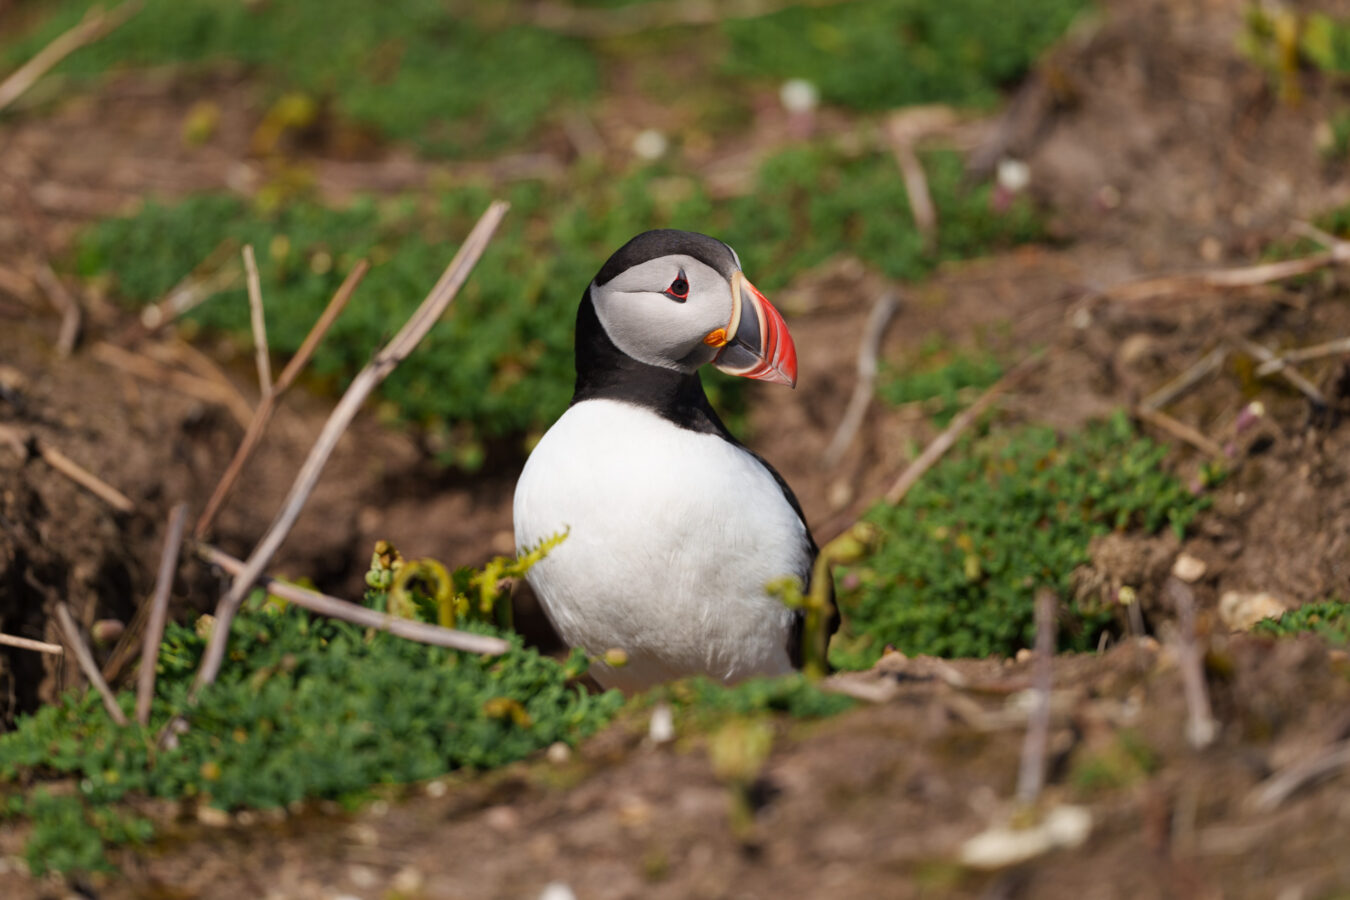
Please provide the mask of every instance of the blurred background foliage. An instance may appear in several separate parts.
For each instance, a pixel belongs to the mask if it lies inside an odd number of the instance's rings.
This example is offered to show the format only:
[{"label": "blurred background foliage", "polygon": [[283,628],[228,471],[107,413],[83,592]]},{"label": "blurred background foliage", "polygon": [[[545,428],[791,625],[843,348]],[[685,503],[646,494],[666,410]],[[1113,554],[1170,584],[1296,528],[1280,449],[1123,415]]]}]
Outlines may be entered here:
[{"label": "blurred background foliage", "polygon": [[[424,293],[490,195],[508,195],[514,211],[451,314],[383,389],[391,415],[425,429],[443,461],[471,469],[483,463],[489,440],[537,435],[564,408],[570,394],[572,321],[576,302],[603,259],[635,232],[652,227],[682,227],[716,234],[738,248],[750,276],[770,293],[835,256],[850,253],[889,278],[920,279],[944,260],[964,259],[1043,237],[1042,219],[1029,201],[994,202],[989,185],[967,182],[959,154],[937,148],[923,157],[943,228],[937,245],[928,248],[914,228],[905,189],[871,112],[922,102],[987,108],[1071,22],[1082,0],[1034,0],[1009,7],[989,0],[875,0],[778,9],[756,17],[613,34],[609,26],[634,12],[679,13],[672,3],[575,3],[561,28],[534,23],[534,5],[448,3],[441,0],[267,2],[146,0],[142,11],[108,36],[64,61],[55,72],[77,86],[131,70],[166,66],[178,74],[230,72],[247,79],[260,111],[252,149],[268,162],[269,179],[254,195],[221,194],[151,199],[138,212],[95,225],[82,236],[72,267],[132,306],[157,301],[223,242],[259,247],[271,345],[280,354],[294,351],[323,304],[357,259],[369,256],[375,268],[315,360],[315,373],[338,387]],[[567,117],[606,115],[616,79],[673,107],[678,117],[621,170],[581,153],[560,177],[497,179],[445,166],[428,191],[361,197],[335,208],[320,196],[284,136],[320,132],[320,151],[368,153],[392,143],[426,159],[489,159],[554,142]],[[763,150],[748,179],[732,191],[709,183],[699,148],[747,131],[751,104],[790,78],[808,81],[825,105],[863,112],[851,135],[798,139]],[[59,2],[27,35],[0,48],[0,60],[14,66],[86,13],[88,1]],[[196,322],[247,341],[247,309],[241,284],[196,311]],[[742,425],[742,385],[714,377],[710,386],[735,425]],[[210,142],[216,120],[200,110],[184,124],[184,141]]]}]

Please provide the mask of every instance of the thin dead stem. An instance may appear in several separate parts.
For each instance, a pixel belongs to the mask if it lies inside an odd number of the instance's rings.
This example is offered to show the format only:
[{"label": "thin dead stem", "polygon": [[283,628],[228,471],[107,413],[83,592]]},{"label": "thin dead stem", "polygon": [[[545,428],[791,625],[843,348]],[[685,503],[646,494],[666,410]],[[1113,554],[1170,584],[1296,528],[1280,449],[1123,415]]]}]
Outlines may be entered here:
[{"label": "thin dead stem", "polygon": [[243,397],[214,380],[190,373],[177,370],[141,354],[137,354],[106,342],[97,342],[92,349],[92,356],[100,362],[155,384],[168,387],[188,396],[210,403],[225,407],[242,427],[247,428],[253,416],[253,410]]},{"label": "thin dead stem", "polygon": [[357,286],[369,270],[369,263],[362,259],[348,275],[275,383],[271,392],[264,395],[254,415],[248,424],[245,435],[207,503],[194,528],[194,536],[199,540],[205,538],[215,518],[237,481],[244,467],[260,443],[281,396],[294,382],[337,317],[345,307]]},{"label": "thin dead stem", "polygon": [[1133,410],[1136,417],[1191,445],[1211,458],[1222,459],[1225,455],[1221,446],[1198,430],[1157,409],[1152,409],[1141,404]]},{"label": "thin dead stem", "polygon": [[36,281],[61,317],[61,322],[56,345],[59,357],[68,357],[73,351],[79,338],[82,322],[82,311],[77,301],[57,275],[46,258],[38,260],[34,275]]},{"label": "thin dead stem", "polygon": [[119,339],[123,343],[133,340],[140,334],[153,334],[169,325],[187,312],[234,284],[240,273],[233,254],[237,242],[226,238],[158,302],[142,309],[138,324],[133,324],[123,331]]},{"label": "thin dead stem", "polygon": [[255,357],[261,395],[265,400],[272,392],[272,378],[259,274],[253,247],[249,244],[244,246],[242,253],[246,271],[247,289],[250,308],[250,320],[255,349]]},{"label": "thin dead stem", "polygon": [[1203,669],[1203,654],[1198,645],[1196,634],[1196,616],[1193,592],[1179,578],[1169,576],[1164,589],[1178,613],[1177,632],[1177,654],[1187,708],[1186,737],[1193,748],[1202,749],[1212,743],[1218,732],[1218,725],[1213,715]]},{"label": "thin dead stem", "polygon": [[65,601],[58,601],[56,605],[56,616],[68,648],[74,655],[78,664],[85,676],[100,695],[106,710],[117,725],[125,727],[129,722],[119,706],[107,683],[103,678],[91,654]]},{"label": "thin dead stem", "polygon": [[[1289,384],[1302,393],[1319,409],[1326,407],[1327,401],[1321,391],[1290,365],[1285,364],[1276,369],[1276,373],[1286,380]],[[1245,337],[1237,337],[1232,339],[1240,349],[1263,363],[1269,363],[1276,360],[1276,355],[1267,348]]]},{"label": "thin dead stem", "polygon": [[1233,289],[1259,286],[1303,275],[1346,262],[1349,258],[1339,250],[1323,252],[1296,259],[1248,266],[1136,280],[1117,285],[1101,293],[1107,299],[1125,302],[1138,302],[1189,291],[1209,289]]},{"label": "thin dead stem", "polygon": [[1139,405],[1143,408],[1153,410],[1159,409],[1175,401],[1190,390],[1207,376],[1218,369],[1226,358],[1229,349],[1225,346],[1221,345],[1212,350],[1180,375],[1145,398]]},{"label": "thin dead stem", "polygon": [[0,644],[52,655],[62,655],[65,651],[60,645],[19,636],[0,633]]},{"label": "thin dead stem", "polygon": [[1037,592],[1035,600],[1035,616],[1036,628],[1033,685],[1035,704],[1030,714],[1022,750],[1016,793],[1017,801],[1024,805],[1032,805],[1039,796],[1044,783],[1050,719],[1050,708],[1058,599],[1052,591],[1044,589]]},{"label": "thin dead stem", "polygon": [[1314,757],[1288,766],[1256,786],[1247,796],[1245,804],[1252,811],[1263,814],[1272,812],[1303,787],[1332,776],[1350,765],[1350,739],[1332,744]]},{"label": "thin dead stem", "polygon": [[185,503],[175,504],[170,516],[147,624],[144,633],[137,688],[136,719],[143,726],[148,726],[155,685],[159,648],[167,618],[167,609],[184,533],[187,508]]},{"label": "thin dead stem", "polygon": [[[364,606],[263,575],[257,584],[269,593],[316,613],[389,633],[407,640],[480,654],[499,655],[508,651],[510,645],[502,639],[456,630],[382,613]],[[237,577],[245,571],[245,563],[210,545],[198,544],[196,552],[201,559]],[[217,631],[221,626],[218,620],[213,628]]]},{"label": "thin dead stem", "polygon": [[1287,351],[1274,358],[1262,363],[1256,368],[1256,374],[1262,377],[1279,372],[1289,364],[1313,360],[1340,354],[1350,354],[1350,337],[1347,337],[1303,348]]},{"label": "thin dead stem", "polygon": [[89,491],[121,513],[132,513],[136,505],[125,495],[72,460],[54,447],[30,434],[24,434],[12,426],[0,425],[0,441],[9,445],[25,459],[33,451],[52,468],[72,481]]},{"label": "thin dead stem", "polygon": [[1040,357],[1027,357],[1006,373],[969,407],[956,416],[946,429],[933,440],[918,457],[904,470],[884,496],[886,502],[893,505],[899,503],[918,480],[949,451],[965,430],[998,401],[1002,395],[1022,381],[1040,363]]},{"label": "thin dead stem", "polygon": [[822,467],[829,468],[836,466],[855,438],[866,416],[873,394],[882,340],[898,306],[897,294],[888,290],[880,296],[873,306],[863,330],[857,361],[857,382],[839,425],[822,457]]},{"label": "thin dead stem", "polygon": [[101,38],[122,24],[141,8],[140,0],[129,0],[107,13],[101,8],[94,8],[75,26],[57,37],[30,60],[0,83],[0,111],[16,100],[43,76],[67,56],[81,47]]},{"label": "thin dead stem", "polygon": [[456,295],[489,242],[509,206],[504,201],[494,201],[480,219],[438,282],[402,328],[355,378],[331,414],[275,519],[216,608],[216,626],[209,641],[192,690],[193,697],[203,687],[213,682],[223,660],[231,622],[241,602],[257,581],[289,532],[314,487],[325,464],[340,438],[369,394],[417,345],[440,317]]},{"label": "thin dead stem", "polygon": [[683,26],[716,24],[723,21],[758,17],[791,7],[817,7],[834,5],[848,0],[701,0],[674,0],[613,8],[591,9],[546,0],[531,6],[525,24],[577,37],[600,38],[627,36],[655,29]]}]

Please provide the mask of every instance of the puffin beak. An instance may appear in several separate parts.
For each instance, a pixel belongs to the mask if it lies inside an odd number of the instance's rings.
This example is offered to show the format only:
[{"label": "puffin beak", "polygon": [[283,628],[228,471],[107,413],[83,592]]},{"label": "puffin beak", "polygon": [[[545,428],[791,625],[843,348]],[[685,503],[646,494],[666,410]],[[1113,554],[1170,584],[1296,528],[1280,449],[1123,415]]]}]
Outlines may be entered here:
[{"label": "puffin beak", "polygon": [[712,363],[715,367],[726,373],[795,387],[797,373],[797,363],[795,347],[782,316],[741,272],[737,270],[732,279],[733,307],[728,327],[716,329],[703,339],[707,345],[721,348]]}]

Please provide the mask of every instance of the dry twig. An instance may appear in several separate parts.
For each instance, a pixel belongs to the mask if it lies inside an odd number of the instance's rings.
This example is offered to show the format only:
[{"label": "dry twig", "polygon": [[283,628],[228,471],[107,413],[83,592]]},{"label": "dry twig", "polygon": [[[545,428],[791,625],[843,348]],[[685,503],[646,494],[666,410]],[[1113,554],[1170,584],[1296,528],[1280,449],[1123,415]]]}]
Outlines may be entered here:
[{"label": "dry twig", "polygon": [[12,426],[0,425],[0,442],[7,443],[26,460],[30,452],[35,452],[52,468],[92,493],[120,512],[129,513],[134,511],[135,505],[128,497],[76,463],[60,451],[31,434],[25,435]]},{"label": "dry twig", "polygon": [[1208,695],[1203,668],[1203,655],[1197,644],[1194,597],[1192,591],[1177,577],[1169,577],[1164,589],[1176,608],[1178,616],[1177,631],[1177,654],[1188,713],[1186,735],[1189,743],[1196,749],[1203,749],[1213,742],[1218,733],[1218,724],[1214,718]]},{"label": "dry twig", "polygon": [[187,507],[185,503],[178,503],[171,512],[154,592],[151,601],[148,623],[145,628],[137,689],[136,719],[143,726],[148,725],[155,684],[159,648],[166,622],[168,602],[176,570],[184,532]]},{"label": "dry twig", "polygon": [[1038,591],[1035,600],[1035,613],[1036,629],[1033,686],[1035,704],[1030,714],[1021,755],[1016,794],[1017,801],[1024,805],[1033,804],[1039,796],[1044,782],[1050,719],[1050,703],[1053,675],[1052,668],[1055,644],[1057,597],[1048,588]]},{"label": "dry twig", "polygon": [[833,468],[850,446],[863,422],[873,394],[881,345],[886,329],[898,306],[897,297],[893,291],[885,291],[875,303],[864,327],[857,362],[858,379],[839,425],[822,457],[822,465],[827,468]]},{"label": "dry twig", "polygon": [[[475,653],[494,655],[505,653],[510,645],[502,639],[456,630],[382,613],[364,606],[263,575],[257,583],[269,593],[316,613],[360,625],[388,632],[403,639]],[[245,563],[210,545],[197,544],[197,556],[236,577],[245,571]],[[217,631],[221,626],[218,620],[214,627]]]},{"label": "dry twig", "polygon": [[1242,288],[1259,286],[1306,274],[1350,261],[1350,249],[1343,251],[1338,249],[1295,259],[1255,265],[1136,280],[1117,285],[1101,292],[1107,299],[1125,302],[1136,302],[1193,290]]},{"label": "dry twig", "polygon": [[65,601],[58,601],[56,605],[56,615],[68,648],[74,655],[82,671],[91,684],[98,692],[110,716],[118,726],[126,726],[128,721],[100,672],[89,650]]},{"label": "dry twig", "polygon": [[893,505],[898,504],[913,486],[955,443],[962,433],[999,399],[1002,395],[1022,381],[1039,363],[1040,357],[1032,356],[1023,360],[1005,374],[970,406],[954,418],[947,428],[932,441],[919,456],[901,474],[885,495],[886,502]]},{"label": "dry twig", "polygon": [[1257,375],[1263,377],[1280,371],[1290,364],[1341,354],[1350,354],[1350,337],[1347,337],[1303,348],[1287,351],[1274,358],[1261,363],[1256,370]]},{"label": "dry twig", "polygon": [[938,217],[924,170],[915,150],[916,142],[926,134],[952,126],[956,116],[948,106],[923,106],[908,109],[892,115],[886,124],[885,135],[902,175],[913,218],[927,248],[931,249],[937,241]]},{"label": "dry twig", "polygon": [[1248,795],[1245,802],[1249,809],[1259,813],[1271,813],[1297,791],[1310,784],[1332,776],[1342,769],[1350,765],[1350,740],[1344,740],[1331,745],[1315,757],[1288,766],[1256,786]]},{"label": "dry twig", "polygon": [[1134,408],[1133,412],[1136,417],[1191,445],[1212,458],[1222,459],[1225,455],[1221,446],[1198,430],[1161,411],[1140,404]]},{"label": "dry twig", "polygon": [[157,303],[144,307],[141,311],[138,324],[131,325],[118,338],[123,343],[131,341],[140,334],[152,334],[165,327],[187,312],[219,293],[231,287],[239,277],[240,271],[232,255],[236,244],[232,239],[225,239],[186,276],[181,280]]},{"label": "dry twig", "polygon": [[263,303],[261,292],[260,279],[253,248],[250,244],[243,247],[243,257],[247,279],[247,290],[250,307],[250,319],[255,348],[255,355],[261,395],[265,399],[272,394],[272,375],[266,334]]},{"label": "dry twig", "polygon": [[1171,403],[1186,393],[1208,375],[1218,369],[1226,358],[1228,351],[1226,346],[1221,345],[1212,350],[1180,375],[1145,398],[1140,404],[1142,408],[1152,410],[1159,409]]},{"label": "dry twig", "polygon": [[197,539],[203,539],[246,464],[260,442],[275,411],[277,402],[298,376],[337,317],[345,307],[352,294],[369,269],[367,261],[362,259],[348,275],[275,383],[271,392],[264,395],[247,427],[245,435],[195,525],[194,534]]},{"label": "dry twig", "polygon": [[[1326,407],[1327,401],[1321,391],[1291,366],[1286,364],[1277,368],[1276,372],[1292,386],[1303,394],[1319,409]],[[1233,339],[1239,348],[1263,363],[1268,363],[1276,360],[1276,355],[1267,348],[1247,338],[1239,336]]]},{"label": "dry twig", "polygon": [[76,26],[61,34],[31,59],[0,83],[0,110],[4,109],[24,93],[45,74],[67,56],[82,46],[96,41],[122,24],[141,8],[140,0],[129,0],[108,13],[97,7],[91,10]]},{"label": "dry twig", "polygon": [[82,314],[79,304],[56,274],[47,260],[43,258],[38,261],[34,274],[35,279],[61,317],[61,322],[56,345],[60,358],[68,357],[73,351],[78,340],[81,328]]},{"label": "dry twig", "polygon": [[759,17],[790,7],[817,7],[834,5],[848,0],[710,0],[665,0],[661,2],[602,9],[592,9],[546,1],[532,5],[524,23],[576,37],[593,38],[621,37],[655,29],[682,26],[716,24],[723,21]]},{"label": "dry twig", "polygon": [[490,240],[508,207],[504,201],[494,201],[481,217],[436,285],[396,335],[356,376],[331,414],[295,481],[277,516],[216,608],[216,626],[209,641],[192,690],[193,695],[215,678],[223,659],[231,621],[241,602],[257,581],[292,527],[332,451],[365,400],[374,389],[420,342],[455,297]]},{"label": "dry twig", "polygon": [[253,416],[253,409],[238,393],[225,387],[217,381],[174,369],[143,355],[131,352],[107,342],[99,342],[92,347],[92,356],[100,362],[153,383],[163,385],[200,400],[225,407],[240,425],[247,428]]},{"label": "dry twig", "polygon": [[62,655],[65,651],[60,645],[19,636],[0,633],[0,645],[4,645],[54,655]]}]

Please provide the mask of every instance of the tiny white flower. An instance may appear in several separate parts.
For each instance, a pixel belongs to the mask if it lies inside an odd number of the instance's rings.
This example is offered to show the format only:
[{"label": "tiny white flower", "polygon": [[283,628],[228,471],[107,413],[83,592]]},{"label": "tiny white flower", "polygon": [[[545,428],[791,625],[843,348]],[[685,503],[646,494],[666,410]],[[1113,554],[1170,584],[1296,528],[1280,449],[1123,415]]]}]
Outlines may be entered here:
[{"label": "tiny white flower", "polygon": [[780,89],[780,101],[785,109],[790,113],[796,114],[809,112],[819,106],[819,91],[813,83],[805,79],[793,78],[784,82]]},{"label": "tiny white flower", "polygon": [[657,160],[665,154],[668,148],[668,140],[663,133],[655,129],[646,129],[639,133],[633,141],[633,152],[641,159],[651,161]]}]

